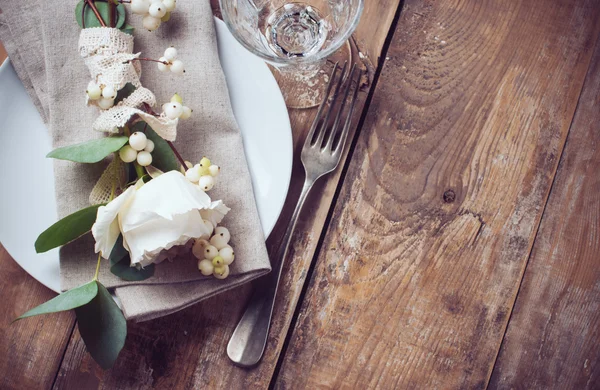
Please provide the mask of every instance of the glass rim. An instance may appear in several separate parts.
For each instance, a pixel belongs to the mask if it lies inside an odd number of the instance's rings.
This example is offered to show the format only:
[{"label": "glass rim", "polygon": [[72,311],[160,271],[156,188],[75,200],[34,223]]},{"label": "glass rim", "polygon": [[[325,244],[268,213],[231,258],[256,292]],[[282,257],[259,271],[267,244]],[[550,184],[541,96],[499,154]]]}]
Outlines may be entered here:
[{"label": "glass rim", "polygon": [[253,54],[274,65],[292,65],[307,64],[320,61],[321,60],[328,57],[336,51],[347,41],[357,28],[364,9],[364,0],[359,0],[358,8],[354,18],[350,24],[350,26],[340,37],[339,42],[312,56],[306,57],[296,57],[288,59],[284,59],[280,57],[272,56],[267,55],[257,50],[242,39],[227,16],[227,13],[222,11],[224,2],[229,0],[219,0],[219,5],[221,10],[221,14],[228,29],[233,36],[244,48]]}]

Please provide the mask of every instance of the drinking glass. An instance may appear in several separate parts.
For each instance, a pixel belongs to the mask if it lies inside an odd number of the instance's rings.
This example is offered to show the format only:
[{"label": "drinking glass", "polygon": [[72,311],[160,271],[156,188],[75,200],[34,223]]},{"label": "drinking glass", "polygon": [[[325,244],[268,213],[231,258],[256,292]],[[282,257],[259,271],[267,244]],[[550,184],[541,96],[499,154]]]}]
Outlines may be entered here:
[{"label": "drinking glass", "polygon": [[249,51],[265,60],[279,71],[277,77],[286,87],[284,91],[287,107],[303,108],[319,105],[322,100],[333,60],[327,61],[335,52],[335,61],[350,62],[351,50],[347,41],[357,27],[364,5],[363,0],[303,0],[294,2],[283,0],[219,0],[224,21],[235,38]]}]

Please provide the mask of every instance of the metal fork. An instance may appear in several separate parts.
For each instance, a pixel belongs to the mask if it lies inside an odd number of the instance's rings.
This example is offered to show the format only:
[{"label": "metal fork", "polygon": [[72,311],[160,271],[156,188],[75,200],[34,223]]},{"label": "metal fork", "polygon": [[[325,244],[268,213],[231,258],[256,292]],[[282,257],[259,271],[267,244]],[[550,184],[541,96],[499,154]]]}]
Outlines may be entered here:
[{"label": "metal fork", "polygon": [[[250,367],[256,365],[262,357],[266,344],[277,290],[280,279],[285,258],[287,254],[298,217],[310,190],[319,178],[335,170],[340,161],[347,138],[356,101],[362,71],[354,65],[347,79],[344,93],[340,94],[344,80],[347,64],[343,66],[340,76],[336,78],[339,67],[336,63],[327,88],[326,97],[319,108],[303,147],[301,157],[306,176],[302,191],[291,219],[288,224],[282,243],[272,264],[272,272],[259,282],[246,310],[231,338],[227,348],[227,353],[230,359],[236,364],[243,367]],[[329,132],[328,125],[333,109],[339,103],[339,108]],[[356,86],[350,100],[348,101],[352,84],[356,79]],[[340,129],[343,114],[347,104],[349,105],[342,128]],[[328,98],[334,88],[332,98]],[[328,100],[332,100],[328,106]]]}]

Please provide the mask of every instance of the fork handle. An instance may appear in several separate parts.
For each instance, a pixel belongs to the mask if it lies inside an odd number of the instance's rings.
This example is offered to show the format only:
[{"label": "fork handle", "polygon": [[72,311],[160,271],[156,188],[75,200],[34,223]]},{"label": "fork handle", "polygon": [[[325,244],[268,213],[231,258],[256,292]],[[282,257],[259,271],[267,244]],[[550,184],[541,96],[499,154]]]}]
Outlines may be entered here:
[{"label": "fork handle", "polygon": [[257,364],[262,357],[266,345],[278,286],[280,279],[285,258],[287,254],[300,212],[304,204],[308,194],[315,181],[307,177],[292,217],[288,224],[282,243],[272,264],[272,271],[259,282],[252,296],[245,312],[232,335],[227,348],[227,353],[230,359],[236,364],[243,367],[251,367]]}]

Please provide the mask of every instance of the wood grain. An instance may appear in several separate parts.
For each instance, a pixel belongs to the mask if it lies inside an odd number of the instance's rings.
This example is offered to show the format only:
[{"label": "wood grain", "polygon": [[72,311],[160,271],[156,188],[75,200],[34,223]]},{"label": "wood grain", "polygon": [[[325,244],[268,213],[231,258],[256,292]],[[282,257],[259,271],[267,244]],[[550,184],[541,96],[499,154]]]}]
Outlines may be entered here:
[{"label": "wood grain", "polygon": [[74,315],[70,313],[62,313],[25,319],[11,324],[12,321],[24,312],[56,296],[56,294],[42,285],[21,269],[4,248],[0,244],[0,311],[2,315],[0,322],[0,363],[0,389],[31,389],[50,388],[53,382],[72,330],[74,322]]},{"label": "wood grain", "polygon": [[558,172],[541,223],[534,246],[490,383],[492,389],[524,388],[529,389],[598,389],[600,385],[600,95],[600,45],[597,43],[594,56],[560,162]]},{"label": "wood grain", "polygon": [[[221,388],[228,389],[249,388],[256,389],[268,387],[276,365],[311,262],[332,203],[332,199],[340,179],[341,169],[317,184],[307,202],[306,209],[299,221],[293,245],[287,258],[276,306],[269,341],[264,358],[259,366],[251,370],[241,369],[232,365],[225,353],[228,341],[243,312],[251,291],[251,286],[245,286],[212,299],[165,318],[146,323],[128,325],[128,340],[113,370],[104,372],[85,354],[82,340],[76,331],[68,348],[55,385],[56,389],[89,387],[150,388]],[[300,150],[316,111],[312,110],[290,110],[290,116],[293,132],[295,158],[288,197],[279,221],[267,243],[271,253],[275,253],[302,187],[304,176],[303,168],[299,160]],[[367,1],[365,13],[359,31],[369,35],[358,40],[371,47],[360,48],[369,67],[376,65],[393,18],[399,5],[399,0],[393,1]],[[353,129],[357,127],[370,85],[366,79],[353,122]],[[376,34],[368,28],[372,25],[378,25]],[[366,52],[375,54],[373,59],[365,57]]]},{"label": "wood grain", "polygon": [[384,389],[485,388],[505,329],[573,115],[598,33],[599,2],[595,1],[440,1],[407,0],[385,63],[338,202],[275,387],[280,388],[380,388]]}]

